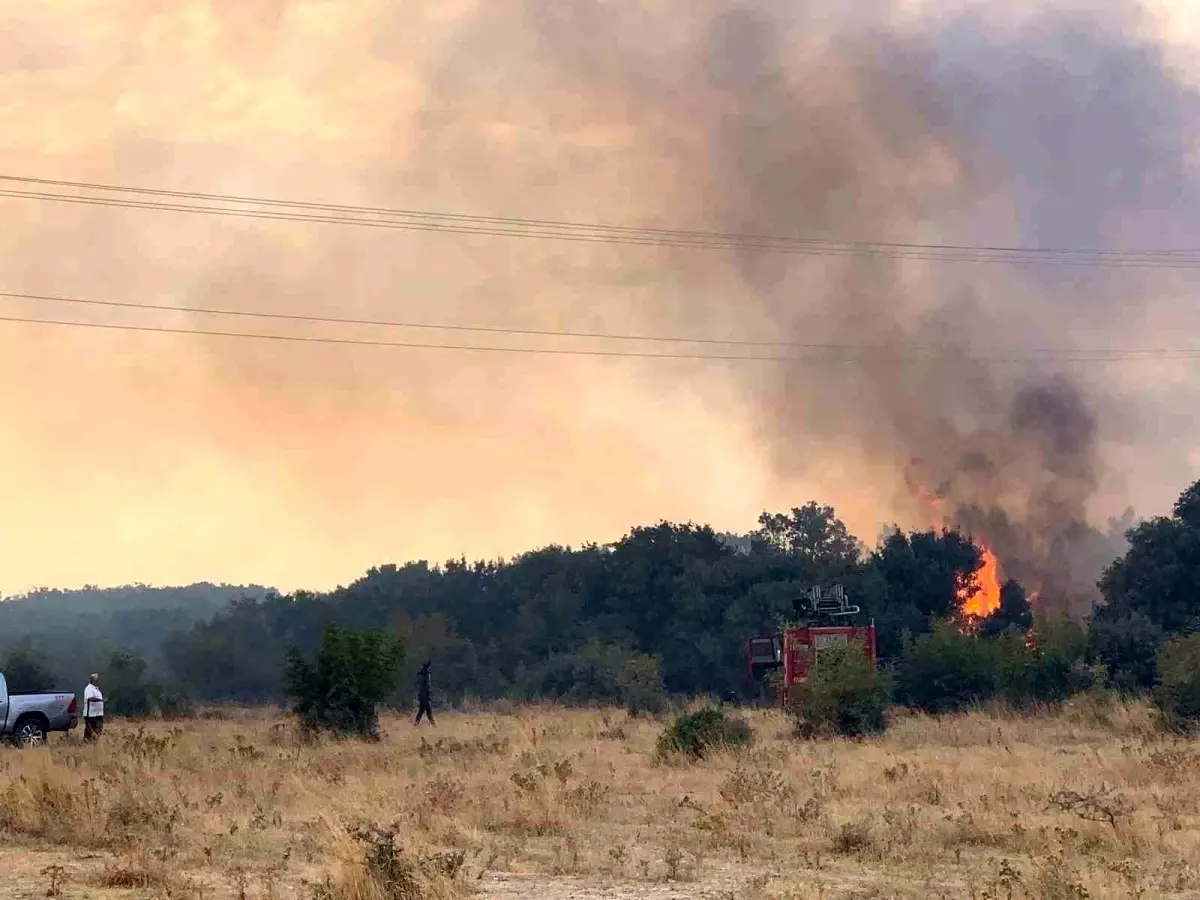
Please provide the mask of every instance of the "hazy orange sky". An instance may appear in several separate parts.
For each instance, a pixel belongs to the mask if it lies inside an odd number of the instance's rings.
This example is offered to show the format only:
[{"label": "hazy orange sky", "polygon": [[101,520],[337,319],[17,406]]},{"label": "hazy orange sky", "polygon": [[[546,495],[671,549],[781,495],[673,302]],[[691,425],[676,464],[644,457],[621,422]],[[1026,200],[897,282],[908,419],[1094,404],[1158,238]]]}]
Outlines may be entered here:
[{"label": "hazy orange sky", "polygon": [[[825,431],[788,467],[763,440],[761,391],[769,392],[770,364],[576,358],[287,344],[0,323],[0,592],[91,583],[223,581],[323,588],[354,578],[370,565],[407,559],[508,555],[543,543],[614,539],[634,524],[669,518],[746,531],[760,512],[815,499],[834,504],[863,539],[912,512],[896,497],[903,475],[891,463]],[[0,0],[0,173],[186,190],[579,221],[705,228],[713,219],[693,180],[717,99],[671,88],[679,103],[642,105],[617,74],[607,77],[602,33],[584,80],[544,44],[561,29],[585,31],[604,3],[564,2],[575,18],[549,24],[529,18],[530,3],[395,0]],[[673,255],[649,249],[399,232],[61,205],[0,197],[0,291],[449,323],[779,339],[778,319],[721,253],[681,266]],[[1116,446],[1119,471],[1105,484],[1105,509],[1162,509],[1197,465],[1177,427],[1169,457]],[[703,37],[708,18],[727,4],[644,1],[646,58]],[[0,313],[206,328],[231,324],[198,317],[73,308],[6,299]],[[1169,390],[1195,389],[1193,365],[1145,367],[1121,382],[1130,397],[1159,403]],[[957,177],[954,158],[933,147],[918,165],[888,166],[888,177],[918,181],[925,192]],[[1183,81],[1195,25],[1165,9],[1143,23],[1147,39],[1171,38]],[[1123,335],[1177,344],[1178,307],[1144,311]],[[895,29],[922,30],[951,4],[877,4]],[[428,333],[328,326],[319,334],[433,341]],[[833,80],[822,87],[839,128],[854,117],[854,100]],[[935,219],[909,240],[937,239],[955,227]],[[543,346],[549,342],[495,337],[480,342]],[[262,328],[308,334],[318,329],[276,323]]]}]

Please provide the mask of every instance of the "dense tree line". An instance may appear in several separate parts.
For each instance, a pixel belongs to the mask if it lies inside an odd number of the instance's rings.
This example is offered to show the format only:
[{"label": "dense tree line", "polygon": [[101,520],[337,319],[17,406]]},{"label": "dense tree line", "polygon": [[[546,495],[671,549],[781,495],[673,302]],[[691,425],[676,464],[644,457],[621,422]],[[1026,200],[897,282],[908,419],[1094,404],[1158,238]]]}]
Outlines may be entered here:
[{"label": "dense tree line", "polygon": [[[999,611],[963,635],[961,606],[983,561],[969,537],[954,530],[892,531],[872,550],[863,546],[829,508],[812,503],[785,513],[765,513],[751,535],[724,535],[702,525],[663,523],[634,529],[614,544],[540,548],[508,561],[387,564],[330,593],[280,593],[199,586],[171,595],[135,587],[102,599],[51,594],[0,603],[0,626],[13,622],[0,646],[27,675],[36,664],[78,681],[101,652],[147,659],[136,680],[155,696],[174,696],[172,690],[203,700],[277,701],[284,697],[288,659],[316,652],[329,625],[392,634],[406,649],[404,684],[424,659],[434,659],[441,698],[554,698],[569,702],[612,701],[653,708],[662,694],[752,694],[743,664],[747,637],[771,633],[796,616],[796,601],[811,585],[840,583],[877,625],[880,655],[894,672],[899,699],[932,709],[948,709],[999,694],[1014,701],[1055,699],[1107,678],[1118,688],[1144,689],[1157,683],[1156,654],[1166,638],[1194,632],[1200,624],[1200,483],[1184,493],[1171,516],[1149,520],[1129,531],[1129,553],[1111,565],[1101,584],[1105,599],[1087,633],[1077,624],[1034,619],[1023,589],[1013,581],[1003,586]],[[93,645],[98,622],[105,646]]]},{"label": "dense tree line", "polygon": [[309,653],[317,647],[327,624],[393,632],[404,640],[411,669],[428,657],[436,661],[439,690],[448,698],[555,697],[567,700],[615,700],[653,677],[671,694],[749,692],[744,666],[745,642],[750,635],[771,633],[796,614],[796,600],[807,587],[840,582],[880,627],[882,654],[899,655],[904,637],[927,633],[939,619],[958,614],[962,591],[981,564],[979,552],[967,537],[953,531],[893,533],[873,552],[866,553],[829,508],[811,504],[784,514],[764,514],[759,531],[738,540],[698,525],[665,523],[635,529],[611,546],[547,547],[504,562],[386,565],[329,594],[300,593],[237,601],[219,615],[171,637],[164,653],[174,677],[200,698],[266,700],[281,697],[283,664],[290,646]]}]

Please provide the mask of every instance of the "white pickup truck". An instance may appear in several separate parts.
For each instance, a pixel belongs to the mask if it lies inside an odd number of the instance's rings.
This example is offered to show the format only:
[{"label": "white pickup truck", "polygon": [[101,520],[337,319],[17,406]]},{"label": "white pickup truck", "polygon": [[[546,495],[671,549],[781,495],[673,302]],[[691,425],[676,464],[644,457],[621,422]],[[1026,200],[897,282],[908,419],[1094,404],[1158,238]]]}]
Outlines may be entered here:
[{"label": "white pickup truck", "polygon": [[20,747],[36,746],[44,744],[50,731],[69,731],[78,724],[78,708],[75,694],[67,692],[21,692],[10,694],[4,676],[0,672],[0,738],[7,738]]}]

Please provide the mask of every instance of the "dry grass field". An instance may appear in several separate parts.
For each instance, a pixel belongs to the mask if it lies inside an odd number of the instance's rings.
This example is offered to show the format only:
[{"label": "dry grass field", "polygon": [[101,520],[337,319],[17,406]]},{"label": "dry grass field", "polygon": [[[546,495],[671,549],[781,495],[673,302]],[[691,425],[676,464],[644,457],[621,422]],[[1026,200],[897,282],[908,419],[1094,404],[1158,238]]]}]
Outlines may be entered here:
[{"label": "dry grass field", "polygon": [[538,900],[654,897],[767,898],[1200,898],[1200,746],[1160,736],[1146,707],[1086,702],[1034,717],[979,713],[940,720],[904,716],[879,740],[803,742],[792,739],[788,720],[773,712],[749,713],[757,741],[750,751],[716,754],[702,763],[662,763],[653,752],[661,725],[612,712],[536,708],[442,715],[436,729],[387,718],[381,743],[301,742],[286,719],[270,711],[241,711],[178,723],[111,724],[99,746],[85,747],[69,736],[37,751],[0,750],[0,896],[30,898],[305,898],[309,900],[418,900],[469,896]]}]

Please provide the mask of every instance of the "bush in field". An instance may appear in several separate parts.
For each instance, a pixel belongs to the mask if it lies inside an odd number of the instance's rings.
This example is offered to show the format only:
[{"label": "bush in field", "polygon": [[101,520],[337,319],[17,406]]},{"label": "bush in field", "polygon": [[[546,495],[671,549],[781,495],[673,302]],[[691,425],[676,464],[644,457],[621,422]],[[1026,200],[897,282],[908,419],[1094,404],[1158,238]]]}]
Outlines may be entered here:
[{"label": "bush in field", "polygon": [[953,623],[942,623],[930,634],[907,642],[897,671],[896,688],[897,698],[901,703],[933,713],[961,710],[996,694],[999,686],[996,658],[990,643],[960,632]]},{"label": "bush in field", "polygon": [[621,703],[621,688],[617,679],[618,673],[611,660],[600,654],[583,651],[575,653],[562,653],[553,655],[529,670],[520,680],[517,695],[521,699],[532,701],[549,700],[568,706],[583,706],[594,705],[615,706]]},{"label": "bush in field", "polygon": [[666,707],[667,697],[661,674],[661,666],[657,658],[616,646],[594,642],[577,651],[553,655],[527,673],[521,680],[518,694],[528,700],[553,700],[569,706],[608,705],[624,705],[632,715],[657,714]]},{"label": "bush in field", "polygon": [[1157,680],[1156,658],[1164,639],[1163,630],[1151,619],[1140,612],[1134,611],[1116,617],[1111,611],[1105,610],[1105,615],[1094,615],[1089,628],[1089,648],[1092,659],[1106,667],[1112,686],[1121,692],[1140,693],[1152,689]]},{"label": "bush in field", "polygon": [[643,654],[635,654],[623,662],[618,673],[617,680],[622,692],[622,698],[628,712],[632,716],[661,714],[666,708],[668,700],[661,672],[661,664],[656,657]]},{"label": "bush in field", "polygon": [[181,689],[162,686],[157,686],[153,692],[153,702],[160,715],[165,719],[176,719],[190,717],[195,711],[189,694]]},{"label": "bush in field", "polygon": [[892,682],[888,673],[881,671],[854,648],[833,648],[822,652],[818,663],[808,681],[793,688],[789,700],[796,712],[798,733],[805,737],[834,733],[854,737],[882,732],[886,726],[885,714],[892,696]]},{"label": "bush in field", "polygon": [[295,648],[290,651],[285,676],[285,685],[303,729],[310,731],[328,731],[340,736],[357,736],[373,738],[378,736],[378,706],[392,691],[405,656],[402,645],[387,633],[379,631],[358,631],[330,625],[325,631],[322,644],[311,663],[305,660]]},{"label": "bush in field", "polygon": [[743,718],[729,715],[717,708],[708,707],[695,712],[682,714],[660,735],[657,747],[660,756],[666,757],[677,754],[701,760],[712,749],[746,747],[752,742],[753,734],[751,727]]},{"label": "bush in field", "polygon": [[1153,698],[1166,726],[1174,731],[1193,733],[1200,724],[1200,633],[1171,638],[1166,641],[1159,652],[1157,661],[1159,682],[1154,689]]},{"label": "bush in field", "polygon": [[145,660],[127,651],[115,651],[102,669],[104,676],[105,712],[111,715],[135,717],[149,716],[155,712],[155,696],[158,686],[143,681],[148,666]]},{"label": "bush in field", "polygon": [[1093,687],[1097,679],[1092,668],[1085,663],[1088,644],[1087,636],[1080,627],[1068,621],[1041,618],[1028,634],[1013,632],[1008,633],[993,641],[999,692],[1011,703],[1020,706],[1042,703],[1060,703],[1075,694]]}]

